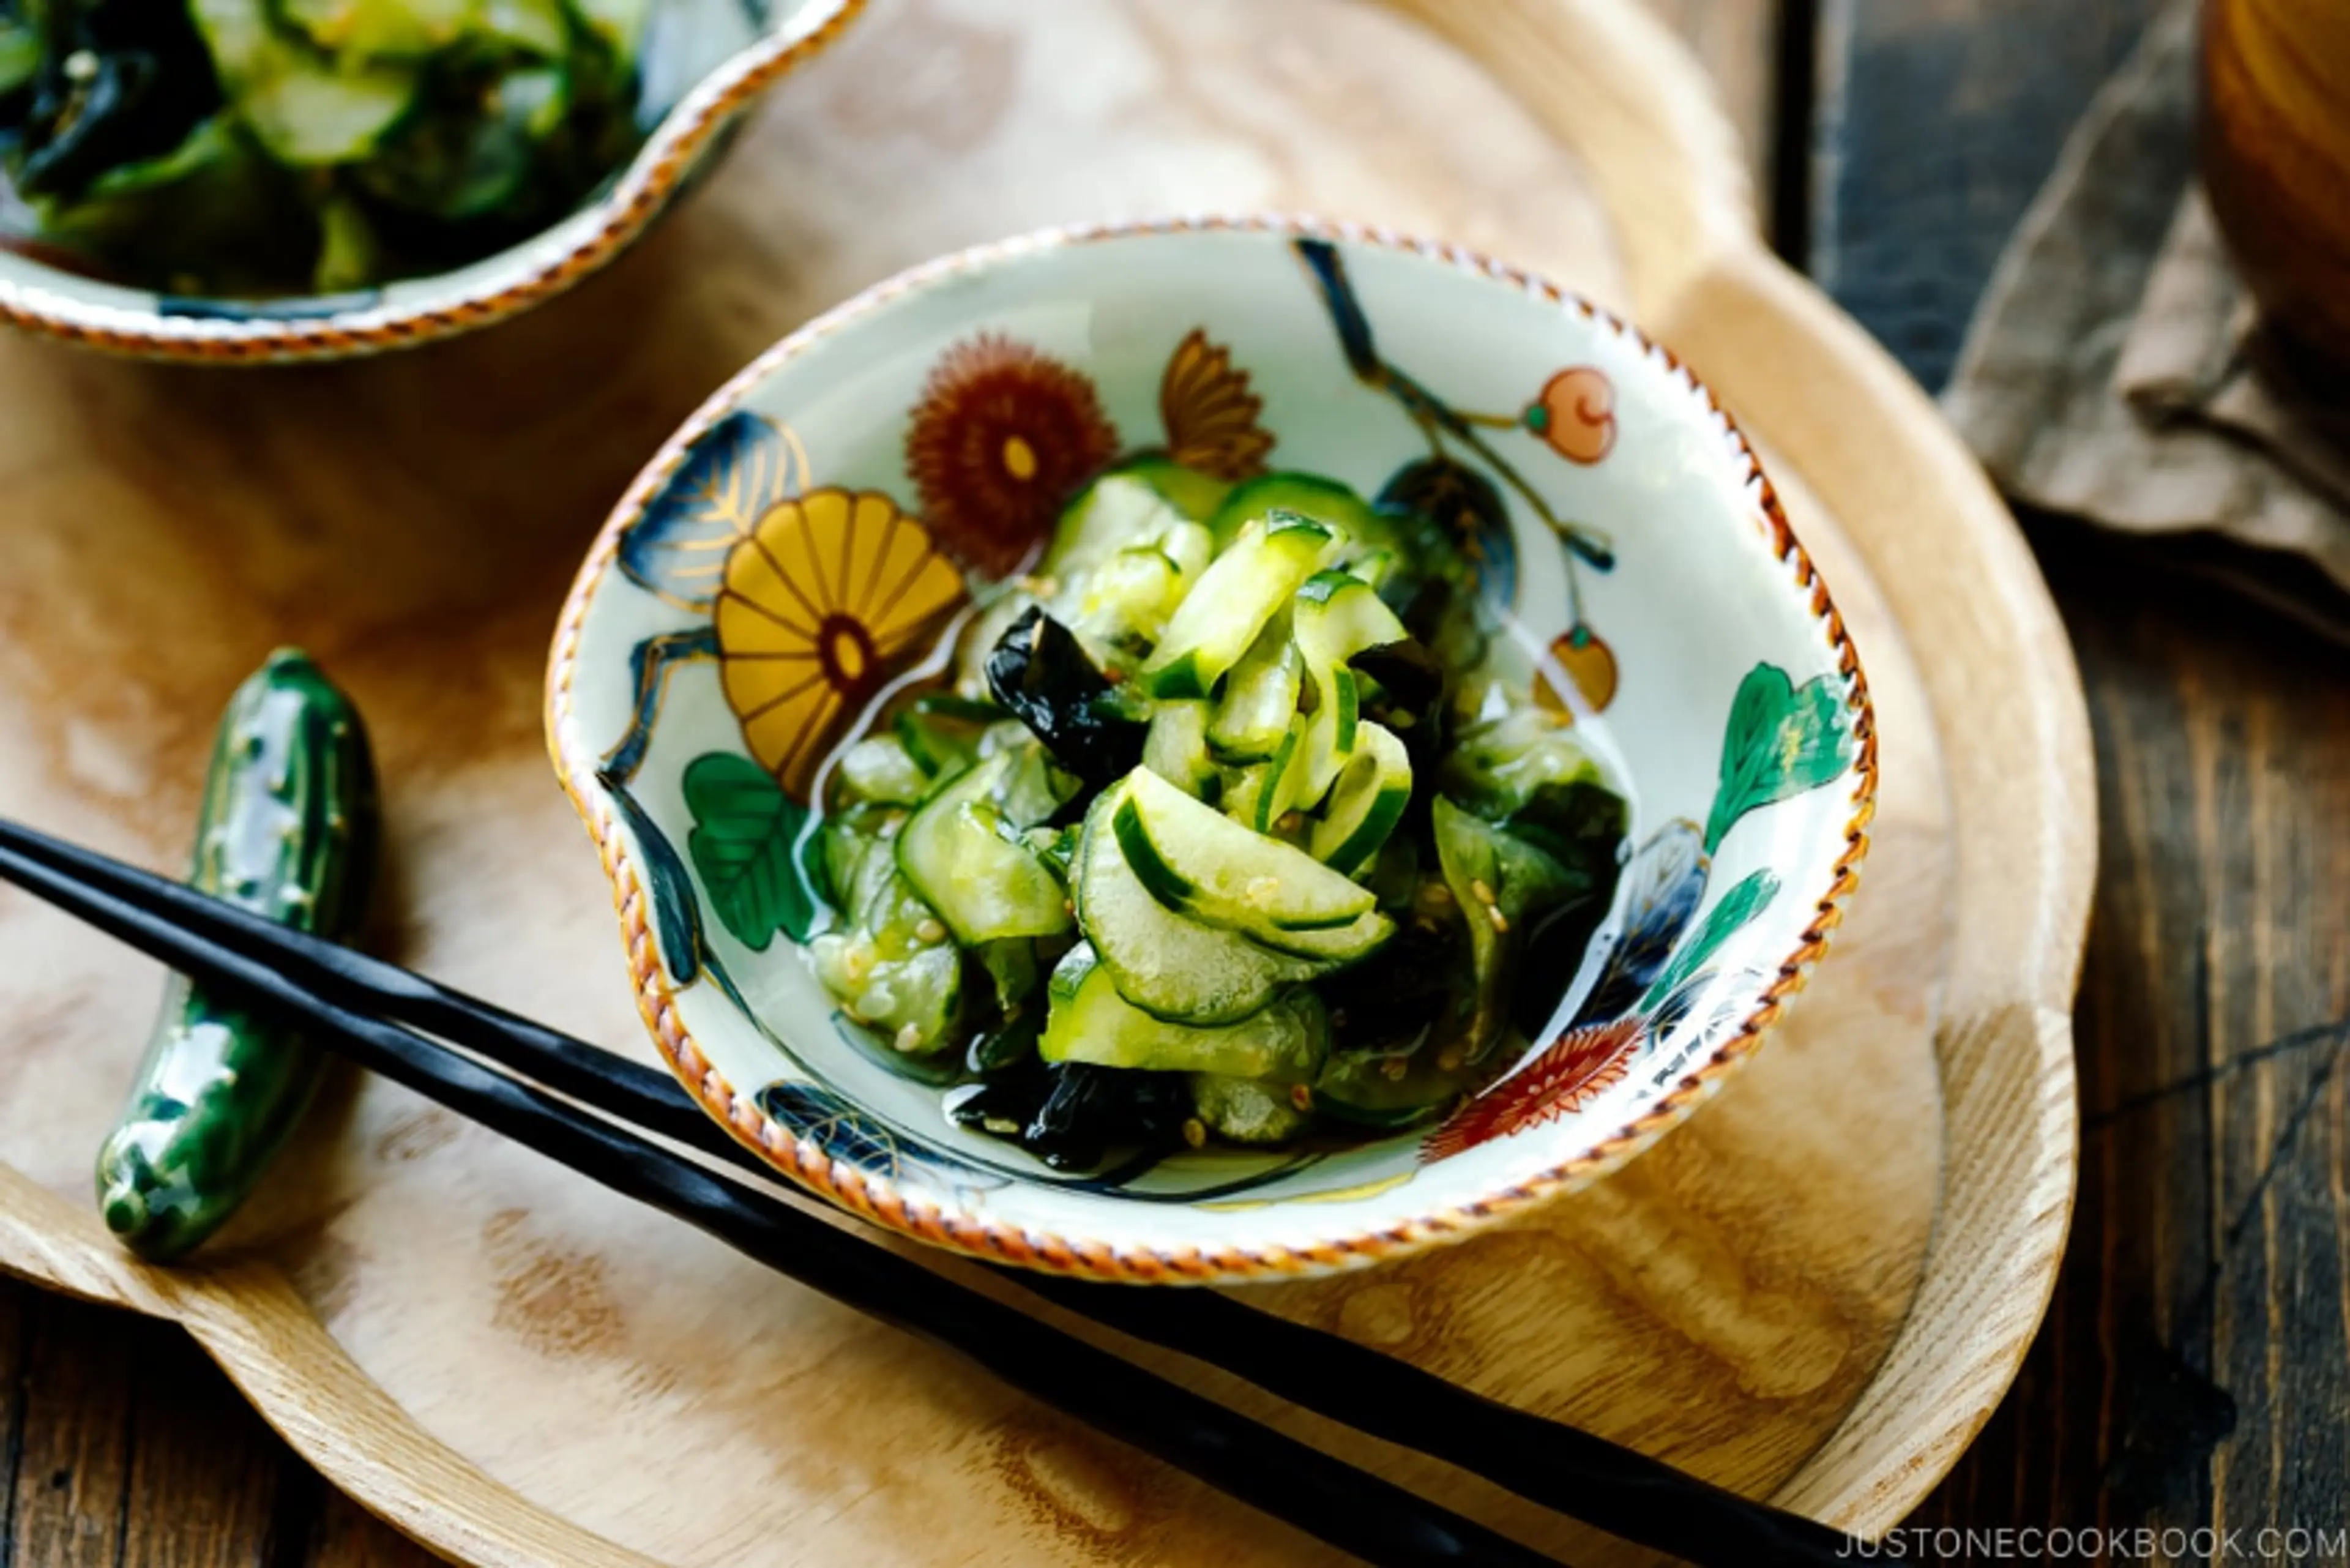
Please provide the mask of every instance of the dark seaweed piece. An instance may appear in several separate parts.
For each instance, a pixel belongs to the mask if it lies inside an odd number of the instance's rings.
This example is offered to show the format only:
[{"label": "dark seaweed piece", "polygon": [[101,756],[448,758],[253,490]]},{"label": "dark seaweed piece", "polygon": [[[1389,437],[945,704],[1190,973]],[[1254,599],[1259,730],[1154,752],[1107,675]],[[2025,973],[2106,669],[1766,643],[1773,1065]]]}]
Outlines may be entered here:
[{"label": "dark seaweed piece", "polygon": [[1315,988],[1328,1010],[1333,1051],[1341,1054],[1389,1054],[1440,1028],[1471,984],[1471,952],[1466,929],[1456,912],[1403,919],[1375,962],[1357,964],[1317,981]]},{"label": "dark seaweed piece", "polygon": [[1115,782],[1139,765],[1148,725],[1115,712],[1110,704],[1112,688],[1070,631],[1039,607],[1031,607],[1009,628],[987,657],[985,671],[989,688],[998,701],[1028,727],[1061,768],[1097,789]]},{"label": "dark seaweed piece", "polygon": [[1587,885],[1597,880],[1604,867],[1611,887],[1627,826],[1627,809],[1622,797],[1600,784],[1585,780],[1539,784],[1523,804],[1498,819],[1495,826],[1543,851]]},{"label": "dark seaweed piece", "polygon": [[1024,1131],[1021,1142],[1055,1169],[1093,1169],[1101,1165],[1113,1147],[1170,1147],[1180,1138],[1183,1123],[1192,1115],[1191,1097],[1181,1075],[1066,1062],[1048,1068],[1053,1086]]},{"label": "dark seaweed piece", "polygon": [[1428,712],[1440,701],[1447,680],[1446,670],[1422,643],[1409,639],[1370,647],[1348,660],[1351,669],[1376,680],[1383,690],[1385,706],[1419,715]]},{"label": "dark seaweed piece", "polygon": [[184,5],[142,0],[52,0],[34,12],[42,35],[43,55],[25,103],[19,161],[12,173],[18,191],[26,196],[73,196],[108,169],[161,156],[178,145],[223,99],[209,54]]},{"label": "dark seaweed piece", "polygon": [[1011,1139],[1056,1170],[1094,1170],[1102,1167],[1113,1150],[1165,1150],[1180,1145],[1183,1123],[1193,1112],[1183,1075],[1101,1066],[1082,1063],[1045,1064],[1032,1054],[999,1064],[976,1092],[958,1102],[949,1114],[958,1125]]}]

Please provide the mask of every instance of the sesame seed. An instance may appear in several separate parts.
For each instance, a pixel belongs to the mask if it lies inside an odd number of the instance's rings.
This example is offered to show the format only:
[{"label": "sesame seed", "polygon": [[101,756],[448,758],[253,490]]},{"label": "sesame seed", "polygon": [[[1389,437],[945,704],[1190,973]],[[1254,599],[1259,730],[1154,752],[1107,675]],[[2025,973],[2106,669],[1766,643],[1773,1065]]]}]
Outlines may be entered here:
[{"label": "sesame seed", "polygon": [[62,67],[63,73],[68,79],[78,84],[86,83],[95,79],[99,73],[100,63],[97,55],[88,48],[76,49],[67,57]]},{"label": "sesame seed", "polygon": [[1195,1149],[1203,1147],[1207,1138],[1207,1130],[1203,1123],[1197,1117],[1186,1119],[1182,1127],[1182,1136],[1186,1144]]},{"label": "sesame seed", "polygon": [[1403,1057],[1392,1057],[1382,1063],[1379,1069],[1383,1075],[1391,1081],[1401,1081],[1405,1076],[1408,1070],[1408,1064]]},{"label": "sesame seed", "polygon": [[925,944],[934,945],[944,940],[946,929],[942,923],[935,919],[925,919],[917,925],[915,933],[918,939]]},{"label": "sesame seed", "polygon": [[1452,895],[1449,888],[1441,882],[1431,882],[1425,885],[1423,894],[1425,900],[1432,906],[1440,907],[1450,905],[1452,901]]},{"label": "sesame seed", "polygon": [[1495,902],[1495,896],[1490,885],[1482,879],[1473,879],[1471,885],[1471,893],[1480,903],[1492,907]]},{"label": "sesame seed", "polygon": [[894,1047],[902,1054],[910,1054],[919,1048],[922,1042],[922,1033],[918,1024],[908,1023],[899,1031],[893,1041]]},{"label": "sesame seed", "polygon": [[1301,814],[1294,809],[1284,813],[1278,819],[1275,826],[1282,833],[1295,833],[1302,825],[1303,817]]},{"label": "sesame seed", "polygon": [[1489,920],[1496,932],[1506,933],[1510,929],[1508,919],[1498,908],[1489,905],[1486,911]]},{"label": "sesame seed", "polygon": [[1289,1098],[1295,1108],[1301,1112],[1310,1112],[1313,1108],[1313,1096],[1310,1085],[1303,1083],[1292,1085],[1289,1091]]}]

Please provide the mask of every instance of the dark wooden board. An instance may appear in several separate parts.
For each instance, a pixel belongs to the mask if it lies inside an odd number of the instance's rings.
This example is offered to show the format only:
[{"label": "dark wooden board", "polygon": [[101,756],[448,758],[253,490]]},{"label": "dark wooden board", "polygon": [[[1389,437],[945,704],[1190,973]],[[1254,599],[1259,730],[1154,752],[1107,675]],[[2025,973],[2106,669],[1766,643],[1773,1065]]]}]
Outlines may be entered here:
[{"label": "dark wooden board", "polygon": [[1954,362],[1974,305],[2011,231],[2054,164],[2065,132],[2091,95],[2124,57],[2161,0],[1787,0],[1792,6],[1816,6],[1816,71],[1812,99],[1809,219],[1796,259],[1931,390],[1940,387]]},{"label": "dark wooden board", "polygon": [[[2302,1563],[2350,1563],[2350,655],[2185,568],[2207,557],[2125,544],[2052,519],[2025,518],[2078,652],[2095,723],[2100,776],[2100,877],[2077,1020],[2085,1147],[2073,1239],[2047,1324],[2006,1405],[1913,1526],[1940,1529],[2237,1529],[2248,1554],[2263,1527],[2332,1532]],[[1814,274],[1929,387],[1945,378],[1998,250],[2059,153],[2065,131],[2157,9],[2155,0],[1822,0],[1808,256]],[[1942,1561],[1976,1561],[1963,1539],[1918,1540]],[[2157,1550],[2146,1561],[2202,1561]]]}]

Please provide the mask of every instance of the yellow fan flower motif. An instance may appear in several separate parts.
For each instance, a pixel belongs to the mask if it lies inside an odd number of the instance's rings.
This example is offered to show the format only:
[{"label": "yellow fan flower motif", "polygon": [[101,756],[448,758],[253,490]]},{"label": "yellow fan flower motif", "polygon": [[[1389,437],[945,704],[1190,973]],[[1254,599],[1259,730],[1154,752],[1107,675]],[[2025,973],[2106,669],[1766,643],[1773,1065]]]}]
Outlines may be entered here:
[{"label": "yellow fan flower motif", "polygon": [[713,609],[723,686],[754,757],[793,797],[805,800],[827,742],[879,690],[897,662],[966,597],[963,577],[934,547],[927,530],[883,493],[825,487],[775,504],[730,553]]}]

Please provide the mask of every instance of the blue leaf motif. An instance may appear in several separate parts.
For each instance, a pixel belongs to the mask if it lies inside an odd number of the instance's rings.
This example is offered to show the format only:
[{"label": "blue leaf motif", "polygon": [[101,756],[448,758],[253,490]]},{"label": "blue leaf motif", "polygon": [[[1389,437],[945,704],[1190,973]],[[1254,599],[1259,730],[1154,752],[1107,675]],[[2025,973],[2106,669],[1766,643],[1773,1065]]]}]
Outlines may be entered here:
[{"label": "blue leaf motif", "polygon": [[1606,958],[1600,976],[1573,1020],[1573,1026],[1611,1021],[1631,1010],[1664,968],[1702,899],[1711,866],[1695,823],[1678,819],[1659,829],[1634,856],[1622,875],[1626,892],[1623,923]]},{"label": "blue leaf motif", "polygon": [[707,611],[723,584],[728,555],[738,542],[750,536],[763,514],[807,483],[805,459],[790,434],[764,417],[738,409],[697,438],[684,459],[619,536],[617,564],[633,582],[683,609]]},{"label": "blue leaf motif", "polygon": [[795,1136],[817,1144],[832,1158],[866,1174],[897,1181],[917,1169],[959,1173],[973,1170],[960,1160],[906,1137],[887,1123],[852,1105],[829,1088],[812,1083],[779,1080],[758,1091],[758,1106],[772,1119]]}]

